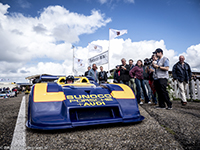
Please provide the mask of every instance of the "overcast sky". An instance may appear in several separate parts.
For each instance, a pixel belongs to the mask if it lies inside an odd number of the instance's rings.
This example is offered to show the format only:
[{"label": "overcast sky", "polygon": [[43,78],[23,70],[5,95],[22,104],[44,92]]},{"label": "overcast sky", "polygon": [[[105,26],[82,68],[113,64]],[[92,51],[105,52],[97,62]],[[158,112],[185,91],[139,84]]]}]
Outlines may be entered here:
[{"label": "overcast sky", "polygon": [[[151,57],[153,51],[157,48],[162,48],[164,51],[164,55],[168,57],[170,61],[170,69],[178,60],[178,56],[182,54],[186,57],[186,61],[191,65],[193,71],[200,71],[200,0],[50,0],[46,1],[36,0],[0,0],[0,60],[1,64],[0,71],[0,79],[4,79],[17,82],[26,82],[25,77],[32,75],[45,73],[57,75],[67,75],[72,74],[72,61],[73,55],[72,45],[75,45],[75,57],[82,59],[86,66],[82,68],[75,67],[79,74],[83,74],[87,68],[87,59],[95,54],[88,53],[88,42],[102,46],[104,51],[108,50],[109,42],[109,28],[121,30],[126,29],[128,33],[110,41],[110,69],[114,68],[116,65],[121,64],[121,58],[132,59],[136,62],[137,60]],[[104,70],[108,70],[108,65],[104,65]]]}]

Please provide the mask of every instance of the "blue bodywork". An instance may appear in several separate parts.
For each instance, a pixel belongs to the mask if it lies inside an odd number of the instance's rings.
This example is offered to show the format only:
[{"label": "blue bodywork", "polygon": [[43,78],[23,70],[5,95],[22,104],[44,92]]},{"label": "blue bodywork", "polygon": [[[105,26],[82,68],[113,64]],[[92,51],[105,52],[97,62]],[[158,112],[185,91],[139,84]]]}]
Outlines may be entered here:
[{"label": "blue bodywork", "polygon": [[63,86],[56,83],[47,83],[47,93],[53,93],[63,92],[65,96],[65,99],[61,101],[56,101],[35,102],[34,100],[35,84],[33,87],[29,96],[28,113],[28,120],[26,126],[29,128],[47,130],[60,129],[71,128],[79,126],[84,126],[101,124],[114,123],[123,123],[143,121],[144,117],[140,115],[136,98],[135,97],[131,98],[118,98],[111,95],[113,91],[117,92],[124,91],[122,87],[117,84],[105,84],[101,86],[79,86],[67,85],[67,84]]}]

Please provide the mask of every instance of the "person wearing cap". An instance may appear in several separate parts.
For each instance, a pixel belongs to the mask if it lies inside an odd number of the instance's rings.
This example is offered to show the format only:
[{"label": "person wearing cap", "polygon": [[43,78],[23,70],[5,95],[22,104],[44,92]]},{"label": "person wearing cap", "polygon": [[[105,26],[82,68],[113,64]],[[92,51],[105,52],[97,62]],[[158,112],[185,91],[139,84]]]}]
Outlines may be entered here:
[{"label": "person wearing cap", "polygon": [[155,107],[158,109],[165,109],[166,107],[165,103],[168,105],[167,109],[172,109],[172,104],[170,100],[168,92],[166,88],[167,88],[167,84],[169,76],[168,72],[169,68],[169,60],[168,58],[163,56],[163,50],[161,48],[157,48],[159,49],[156,49],[154,53],[155,53],[158,58],[157,63],[158,64],[154,64],[153,62],[153,66],[155,69],[155,73],[157,77],[157,80],[153,81],[155,82],[155,86],[158,96],[158,100],[159,106]]},{"label": "person wearing cap", "polygon": [[180,56],[179,57],[179,62],[176,63],[173,67],[172,71],[172,75],[174,80],[177,80],[178,86],[180,92],[182,105],[185,106],[187,103],[186,97],[185,92],[186,94],[186,88],[188,85],[189,80],[191,80],[192,73],[191,70],[190,65],[187,63],[183,61],[185,61],[185,57],[182,55]]}]

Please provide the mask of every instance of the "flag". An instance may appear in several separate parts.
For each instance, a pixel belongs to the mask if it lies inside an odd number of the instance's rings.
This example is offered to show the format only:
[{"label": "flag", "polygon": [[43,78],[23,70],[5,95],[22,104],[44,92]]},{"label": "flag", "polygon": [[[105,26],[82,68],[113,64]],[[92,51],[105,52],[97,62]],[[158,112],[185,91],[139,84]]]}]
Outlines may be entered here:
[{"label": "flag", "polygon": [[91,51],[102,52],[102,46],[97,45],[89,43],[89,49],[90,53]]},{"label": "flag", "polygon": [[82,59],[76,58],[74,58],[74,60],[75,64],[79,67],[85,67],[85,64],[84,64]]},{"label": "flag", "polygon": [[111,40],[126,33],[127,33],[127,30],[121,30],[109,29],[109,40]]}]

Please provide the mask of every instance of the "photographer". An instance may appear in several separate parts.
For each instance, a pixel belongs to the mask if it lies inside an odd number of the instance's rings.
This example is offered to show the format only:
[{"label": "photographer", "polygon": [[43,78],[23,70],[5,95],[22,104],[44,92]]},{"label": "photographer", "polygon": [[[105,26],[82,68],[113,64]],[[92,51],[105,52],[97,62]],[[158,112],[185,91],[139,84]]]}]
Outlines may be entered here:
[{"label": "photographer", "polygon": [[106,83],[107,83],[107,77],[108,79],[107,74],[104,70],[103,72],[103,68],[104,67],[100,66],[100,70],[101,70],[99,73],[98,80],[99,78],[99,84]]},{"label": "photographer", "polygon": [[163,50],[159,48],[155,51],[157,58],[158,56],[157,64],[153,64],[153,68],[154,67],[156,72],[157,80],[155,80],[155,86],[158,96],[158,98],[159,106],[155,108],[160,109],[165,109],[166,107],[165,103],[168,105],[167,109],[172,109],[172,104],[169,98],[169,95],[167,89],[166,89],[169,76],[168,72],[169,68],[169,62],[168,58],[163,56]]},{"label": "photographer", "polygon": [[[135,79],[130,76],[129,84],[129,88],[130,86],[131,88],[134,92],[135,94],[136,92],[136,90]],[[129,61],[130,70],[134,67],[136,66],[133,64],[133,60],[131,58]]]},{"label": "photographer", "polygon": [[[150,66],[152,63],[152,58],[148,59],[147,57],[144,61],[143,72],[144,82],[144,86],[145,84],[147,89],[149,101],[151,98],[151,93],[152,93],[149,83],[149,70]],[[150,104],[151,104],[150,100],[149,102],[144,102]]]},{"label": "photographer", "polygon": [[118,65],[117,64],[116,69],[114,73],[114,83],[120,83],[120,78],[119,80],[120,76],[120,66]]},{"label": "photographer", "polygon": [[156,73],[155,75],[155,70],[153,66],[153,64],[157,64],[157,59],[158,59],[155,54],[153,55],[152,56],[152,61],[151,65],[149,69],[149,84],[151,88],[152,92],[152,102],[156,105],[157,105],[156,90],[154,85],[154,81],[157,80]]}]

